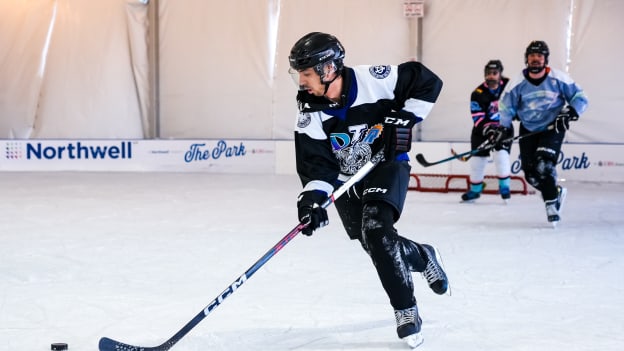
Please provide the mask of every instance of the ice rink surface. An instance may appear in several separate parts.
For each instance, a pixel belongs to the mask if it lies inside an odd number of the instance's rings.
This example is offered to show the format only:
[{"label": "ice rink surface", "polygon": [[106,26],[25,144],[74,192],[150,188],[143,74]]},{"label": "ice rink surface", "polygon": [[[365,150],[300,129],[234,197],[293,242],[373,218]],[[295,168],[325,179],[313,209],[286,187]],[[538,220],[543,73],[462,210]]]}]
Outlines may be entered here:
[{"label": "ice rink surface", "polygon": [[[294,175],[225,175],[190,173],[1,173],[0,178],[0,350],[45,351],[54,342],[68,342],[70,351],[96,351],[100,337],[107,336],[133,345],[157,346],[173,335],[297,224],[295,201],[301,186]],[[423,322],[424,343],[418,350],[457,351],[624,350],[624,183],[566,183],[569,190],[559,227],[553,230],[547,222],[543,204],[538,195],[516,196],[505,206],[497,195],[484,195],[476,204],[459,204],[459,193],[409,193],[405,211],[397,227],[401,234],[419,242],[431,243],[440,250],[452,288],[451,296],[436,296],[419,275],[415,277],[416,293]],[[171,350],[408,350],[396,336],[393,313],[370,261],[357,242],[349,241],[332,206],[329,225],[309,237],[299,235],[178,343]]]}]

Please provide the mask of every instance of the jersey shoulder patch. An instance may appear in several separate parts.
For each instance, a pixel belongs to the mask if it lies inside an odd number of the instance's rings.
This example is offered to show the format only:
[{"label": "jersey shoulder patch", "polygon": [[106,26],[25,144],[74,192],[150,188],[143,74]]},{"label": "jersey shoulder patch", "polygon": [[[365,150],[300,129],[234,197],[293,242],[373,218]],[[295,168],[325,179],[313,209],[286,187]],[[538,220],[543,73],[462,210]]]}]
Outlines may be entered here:
[{"label": "jersey shoulder patch", "polygon": [[302,128],[304,128],[308,126],[311,122],[311,115],[308,113],[299,113],[299,115],[297,123],[297,127]]},{"label": "jersey shoulder patch", "polygon": [[391,66],[389,65],[378,65],[374,66],[371,66],[369,69],[370,74],[375,78],[378,79],[383,79],[389,76],[389,75],[391,71]]}]

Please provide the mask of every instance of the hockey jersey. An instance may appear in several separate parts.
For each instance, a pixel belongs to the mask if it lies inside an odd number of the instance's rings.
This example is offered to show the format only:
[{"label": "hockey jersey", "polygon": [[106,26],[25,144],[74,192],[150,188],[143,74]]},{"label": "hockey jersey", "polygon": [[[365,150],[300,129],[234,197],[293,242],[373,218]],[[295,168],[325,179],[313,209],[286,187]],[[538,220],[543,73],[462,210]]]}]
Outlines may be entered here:
[{"label": "hockey jersey", "polygon": [[502,126],[510,127],[514,115],[518,117],[525,128],[530,131],[537,131],[544,130],[553,123],[559,113],[566,103],[572,106],[580,116],[586,109],[588,101],[584,91],[564,72],[548,67],[547,75],[537,84],[532,83],[527,77],[526,69],[513,83],[508,85],[499,103],[500,122]]},{"label": "hockey jersey", "polygon": [[470,109],[474,128],[482,128],[486,125],[492,123],[498,124],[500,119],[498,103],[499,98],[508,83],[509,79],[505,77],[501,77],[498,88],[494,91],[490,89],[485,82],[476,87],[471,94],[471,100]]},{"label": "hockey jersey", "polygon": [[[297,172],[304,187],[303,191],[318,190],[331,194],[336,186],[357,172],[373,155],[384,147],[383,123],[387,108],[386,102],[391,100],[396,109],[402,109],[412,113],[417,123],[425,119],[431,110],[442,88],[442,82],[439,77],[419,62],[407,62],[397,66],[393,65],[345,67],[343,71],[341,102],[335,103],[323,97],[317,97],[301,90],[297,96],[299,110],[294,134]],[[396,156],[407,160],[407,153]]]}]

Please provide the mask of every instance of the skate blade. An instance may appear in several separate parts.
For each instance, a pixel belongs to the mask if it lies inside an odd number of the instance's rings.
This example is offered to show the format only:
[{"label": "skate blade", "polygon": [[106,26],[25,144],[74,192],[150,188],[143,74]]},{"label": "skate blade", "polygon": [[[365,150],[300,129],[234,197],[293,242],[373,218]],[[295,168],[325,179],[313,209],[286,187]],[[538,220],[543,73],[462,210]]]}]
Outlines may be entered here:
[{"label": "skate blade", "polygon": [[553,229],[556,229],[559,222],[558,221],[554,221],[549,223],[551,224],[551,225]]},{"label": "skate blade", "polygon": [[410,348],[414,349],[421,345],[424,341],[424,339],[421,333],[418,333],[407,336],[401,340],[404,340]]},{"label": "skate blade", "polygon": [[473,200],[461,200],[458,202],[463,203],[471,204],[475,203],[476,199],[471,199]]}]

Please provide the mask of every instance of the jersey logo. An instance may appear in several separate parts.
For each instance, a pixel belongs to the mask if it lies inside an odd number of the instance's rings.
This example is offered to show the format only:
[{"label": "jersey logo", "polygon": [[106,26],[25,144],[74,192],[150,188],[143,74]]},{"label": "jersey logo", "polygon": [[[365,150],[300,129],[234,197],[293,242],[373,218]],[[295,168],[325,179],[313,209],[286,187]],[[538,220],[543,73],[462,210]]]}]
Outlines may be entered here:
[{"label": "jersey logo", "polygon": [[370,74],[374,77],[378,79],[383,79],[389,76],[389,75],[391,71],[391,66],[387,65],[379,65],[375,66],[371,66],[369,69]]},{"label": "jersey logo", "polygon": [[383,124],[377,124],[371,127],[364,124],[349,127],[349,133],[331,133],[330,139],[334,154],[340,165],[341,172],[348,175],[353,175],[367,162],[371,159],[372,153],[371,145],[375,140],[381,136],[383,128]]},{"label": "jersey logo", "polygon": [[308,113],[299,113],[297,124],[297,127],[302,128],[304,128],[311,124],[311,115]]}]

